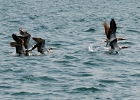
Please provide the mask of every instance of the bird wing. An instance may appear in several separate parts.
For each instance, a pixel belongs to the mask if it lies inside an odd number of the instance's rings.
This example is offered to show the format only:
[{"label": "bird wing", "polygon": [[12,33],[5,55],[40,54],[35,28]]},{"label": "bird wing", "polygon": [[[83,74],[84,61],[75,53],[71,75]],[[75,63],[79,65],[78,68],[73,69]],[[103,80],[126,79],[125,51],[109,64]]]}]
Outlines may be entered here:
[{"label": "bird wing", "polygon": [[110,28],[106,22],[105,20],[104,22],[104,26],[106,37],[108,37],[109,31]]},{"label": "bird wing", "polygon": [[31,36],[25,36],[24,41],[24,45],[26,49],[28,49],[32,47],[33,46],[29,43],[30,37]]},{"label": "bird wing", "polygon": [[37,42],[39,42],[43,40],[43,39],[35,37],[32,37],[33,40]]},{"label": "bird wing", "polygon": [[18,45],[18,43],[16,42],[12,42],[10,43],[11,47],[17,47]]},{"label": "bird wing", "polygon": [[24,40],[20,38],[21,37],[14,35],[16,34],[12,34],[13,41],[14,40],[17,42],[24,43]]},{"label": "bird wing", "polygon": [[[36,47],[38,51],[38,52],[43,53],[45,49],[45,40],[43,39],[41,40],[39,41],[41,42],[39,42],[35,45],[34,46],[31,50],[31,51],[35,49]],[[37,39],[37,41],[38,41],[38,40]]]},{"label": "bird wing", "polygon": [[38,52],[43,53],[45,49],[45,40],[43,38],[42,41],[38,42]]},{"label": "bird wing", "polygon": [[19,29],[21,35],[24,36],[24,45],[26,49],[28,49],[32,47],[33,46],[29,43],[31,35],[27,32],[21,29]]},{"label": "bird wing", "polygon": [[24,54],[24,50],[22,44],[20,43],[14,42],[12,42],[10,43],[11,47],[15,47],[16,49],[16,53],[20,54]]},{"label": "bird wing", "polygon": [[116,31],[116,28],[117,30],[116,24],[114,19],[111,19],[110,26],[109,33],[107,38],[111,41],[115,39],[116,37],[116,33],[115,35]]}]

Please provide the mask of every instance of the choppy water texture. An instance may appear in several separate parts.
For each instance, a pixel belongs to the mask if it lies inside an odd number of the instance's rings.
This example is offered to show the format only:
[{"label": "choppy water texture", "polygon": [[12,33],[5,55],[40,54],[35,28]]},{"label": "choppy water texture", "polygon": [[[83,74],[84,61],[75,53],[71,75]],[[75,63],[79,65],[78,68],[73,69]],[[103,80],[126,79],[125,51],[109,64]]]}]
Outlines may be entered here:
[{"label": "choppy water texture", "polygon": [[[118,0],[114,1],[110,0],[0,0],[0,40],[1,38],[0,47],[0,97],[1,100],[34,100],[139,100],[140,96],[140,52],[140,46],[139,42],[140,34],[140,4],[139,0]],[[9,43],[14,40],[10,37],[12,33],[19,34],[18,29],[22,28],[27,31],[33,36],[44,38],[47,42],[46,47],[55,47],[53,53],[48,54],[45,56],[40,56],[20,57],[12,55],[15,50],[15,48],[10,47]],[[117,36],[126,38],[127,40],[117,42],[121,46],[129,46],[130,48],[121,51],[117,54],[111,54],[106,51],[108,50],[103,50],[103,46],[107,45],[104,43],[98,44],[106,38],[104,33],[103,22],[105,20],[109,23],[111,18],[114,18],[117,24]],[[92,52],[88,50],[89,45],[93,45],[93,50]],[[31,39],[32,44],[36,43]]]}]

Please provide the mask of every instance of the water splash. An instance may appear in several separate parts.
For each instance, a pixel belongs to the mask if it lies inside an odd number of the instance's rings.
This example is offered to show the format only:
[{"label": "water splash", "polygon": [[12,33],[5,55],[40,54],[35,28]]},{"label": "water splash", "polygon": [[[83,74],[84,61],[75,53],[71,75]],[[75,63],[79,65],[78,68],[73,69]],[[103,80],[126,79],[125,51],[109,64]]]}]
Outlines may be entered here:
[{"label": "water splash", "polygon": [[90,44],[88,49],[89,49],[90,52],[94,52],[103,51],[105,49],[103,45],[101,44],[104,42],[100,42],[98,43]]},{"label": "water splash", "polygon": [[104,42],[100,42],[98,43],[90,44],[88,48],[90,52],[102,52],[108,54],[118,54],[118,52],[119,50],[116,51],[115,49],[115,51],[110,49],[110,47],[107,47],[101,44]]}]

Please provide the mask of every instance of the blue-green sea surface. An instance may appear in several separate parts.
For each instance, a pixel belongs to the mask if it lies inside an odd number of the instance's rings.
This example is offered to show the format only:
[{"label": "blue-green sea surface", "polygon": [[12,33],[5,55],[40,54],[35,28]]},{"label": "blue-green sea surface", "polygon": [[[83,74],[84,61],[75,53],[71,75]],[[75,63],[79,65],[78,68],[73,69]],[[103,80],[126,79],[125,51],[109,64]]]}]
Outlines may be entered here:
[{"label": "blue-green sea surface", "polygon": [[[0,0],[0,100],[139,100],[140,96],[140,4],[139,0],[76,0]],[[45,55],[38,55],[37,50],[35,49],[32,56],[24,57],[15,56],[15,48],[10,46],[10,42],[14,41],[11,36],[13,33],[19,35],[19,27],[30,33],[32,37],[39,37],[46,40],[46,48],[55,47],[52,53]],[[103,21],[110,23],[111,18],[115,19],[117,26],[117,30],[116,35],[127,39],[123,41],[118,41],[118,46],[128,46],[129,48],[121,50],[117,53],[109,53],[105,42],[100,42],[106,39],[105,33],[103,25]],[[35,45],[37,43],[30,39],[31,44]]]}]

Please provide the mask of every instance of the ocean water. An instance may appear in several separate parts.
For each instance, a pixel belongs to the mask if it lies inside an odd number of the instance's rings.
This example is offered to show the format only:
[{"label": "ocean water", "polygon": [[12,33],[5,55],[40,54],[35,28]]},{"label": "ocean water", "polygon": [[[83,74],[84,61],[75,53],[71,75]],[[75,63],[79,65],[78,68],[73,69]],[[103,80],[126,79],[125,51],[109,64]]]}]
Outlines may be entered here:
[{"label": "ocean water", "polygon": [[[140,43],[140,4],[139,0],[95,0],[0,0],[0,48],[0,99],[3,100],[139,100],[140,96]],[[55,47],[52,53],[45,55],[37,55],[26,57],[14,56],[15,48],[12,48],[9,43],[13,41],[11,34],[19,34],[18,28],[24,29],[34,37],[39,37],[46,40],[46,48]],[[116,54],[109,53],[107,49],[104,48],[107,43],[99,43],[106,38],[103,25],[105,19],[109,25],[111,18],[115,19],[117,26],[117,30],[116,35],[128,39],[123,41],[118,41],[118,46],[129,46],[129,48],[120,51]],[[35,43],[31,38],[31,43],[35,46]],[[88,50],[90,45],[93,50]],[[37,54],[37,49],[33,51]]]}]

